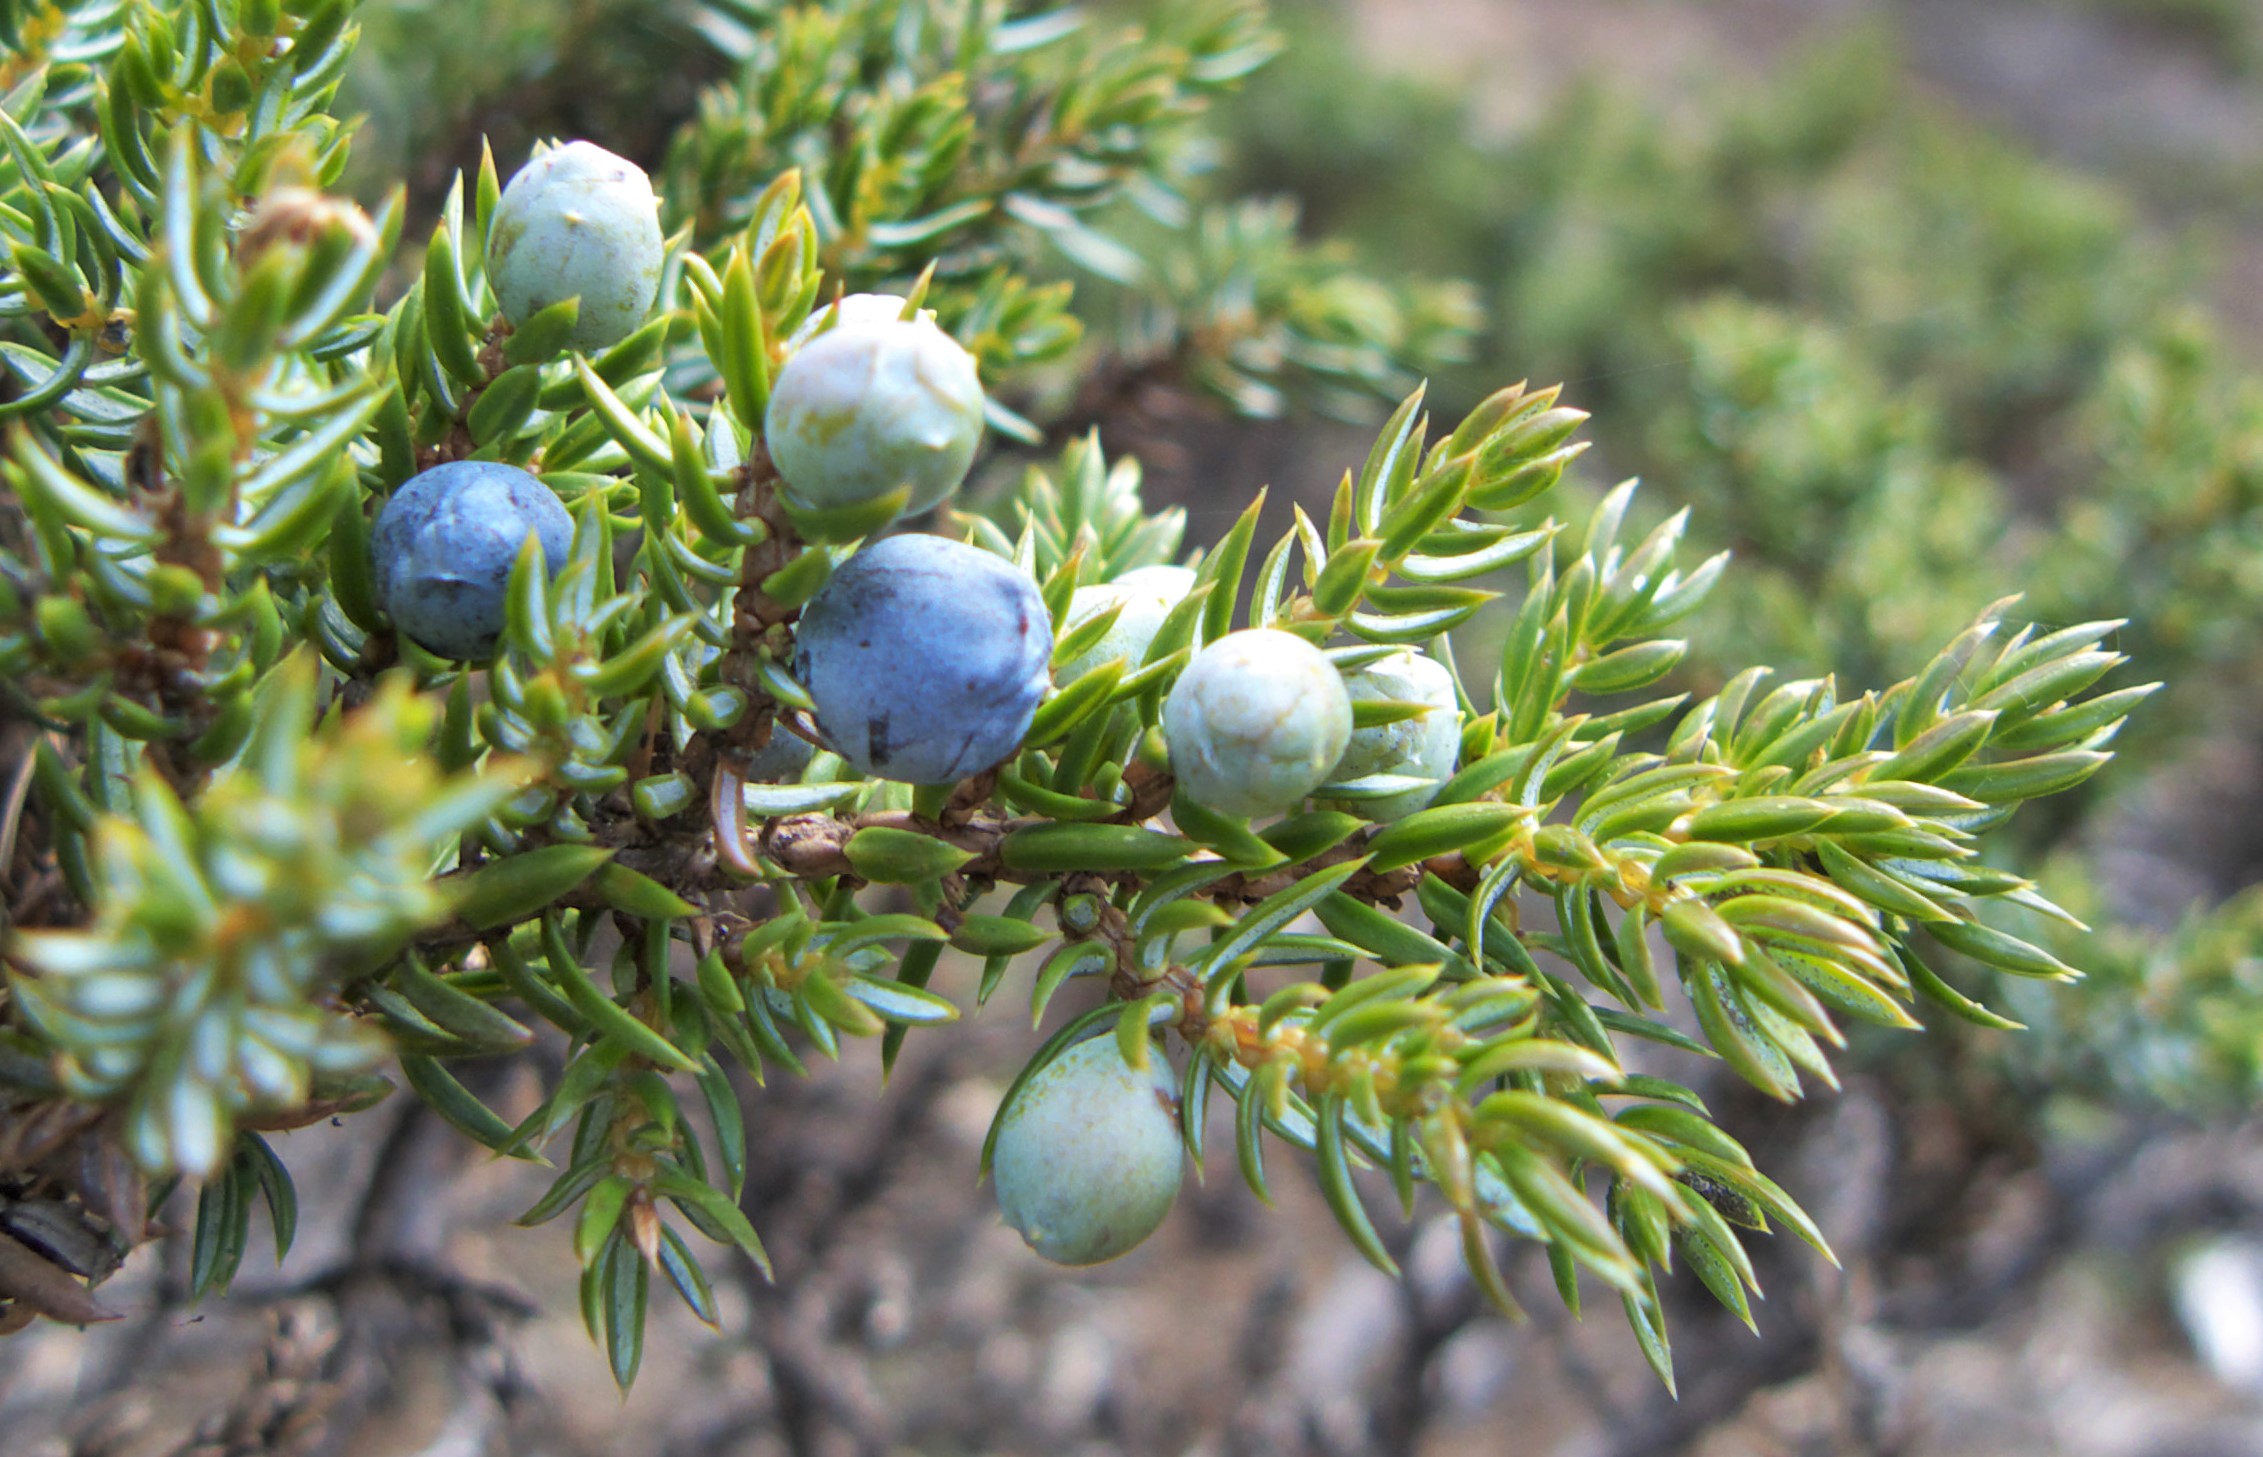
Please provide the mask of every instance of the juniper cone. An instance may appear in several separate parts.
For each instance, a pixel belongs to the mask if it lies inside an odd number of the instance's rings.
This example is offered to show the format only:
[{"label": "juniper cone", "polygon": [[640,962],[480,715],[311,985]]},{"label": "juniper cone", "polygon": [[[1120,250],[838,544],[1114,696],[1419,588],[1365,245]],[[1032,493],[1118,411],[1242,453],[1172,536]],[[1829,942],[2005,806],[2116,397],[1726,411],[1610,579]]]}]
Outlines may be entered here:
[{"label": "juniper cone", "polygon": [[578,315],[569,339],[573,348],[594,352],[622,341],[644,322],[656,298],[664,253],[656,198],[644,170],[588,141],[573,141],[538,153],[512,177],[496,210],[487,245],[488,269],[505,318],[522,326],[544,309],[570,299],[579,301]]},{"label": "juniper cone", "polygon": [[903,510],[915,514],[934,508],[959,487],[971,464],[983,430],[984,398],[973,356],[926,318],[836,323],[793,351],[778,376],[765,419],[765,437],[791,502],[810,509],[859,505],[901,490],[908,493]]},{"label": "juniper cone", "polygon": [[864,327],[903,321],[910,306],[908,298],[890,294],[856,293],[819,306],[787,337],[786,346],[789,355],[821,332],[843,327]]},{"label": "juniper cone", "polygon": [[[69,1257],[180,1227],[191,1298],[225,1291],[262,1213],[287,1248],[298,1204],[274,1134],[412,1097],[471,1142],[549,1170],[519,1238],[567,1240],[615,1380],[635,1380],[655,1291],[713,1323],[716,1259],[769,1260],[747,1212],[744,1099],[867,1036],[883,1062],[1004,995],[1042,1026],[983,1154],[1006,1212],[1050,1258],[1103,1258],[1152,1230],[1224,1102],[1247,1181],[1312,1176],[1353,1249],[1395,1273],[1371,1169],[1453,1211],[1474,1286],[1506,1312],[1503,1241],[1545,1244],[1561,1289],[1609,1287],[1662,1380],[1673,1371],[1661,1279],[1683,1268],[1745,1316],[1758,1227],[1828,1242],[1690,1087],[1643,1071],[1642,1043],[1693,1045],[1772,1099],[1831,1085],[1848,1021],[1909,1030],[1922,1012],[2002,1028],[1995,972],[2053,989],[2075,949],[2000,831],[2025,801],[2082,785],[2153,684],[2112,685],[2114,622],[2017,627],[2008,568],[1976,574],[1965,625],[1870,682],[1729,668],[1680,679],[1681,628],[1728,569],[1626,486],[1577,511],[1550,495],[1581,453],[1584,412],[1521,384],[1448,410],[1415,382],[1470,355],[1481,320],[1466,286],[1365,274],[1275,206],[1182,194],[1217,145],[1208,108],[1278,48],[1259,4],[1196,5],[1130,29],[1082,7],[1013,22],[973,5],[939,44],[917,5],[733,6],[715,85],[665,148],[663,184],[587,142],[456,179],[406,248],[399,189],[361,214],[334,195],[355,133],[333,110],[359,28],[354,0],[1,4],[0,679],[27,731],[0,807],[0,1225],[33,1204],[53,1240],[0,1246],[0,1330],[103,1319],[102,1264]],[[1338,488],[1262,533],[1262,496],[1202,544],[1068,413],[1120,375],[1253,415],[1325,409],[1385,418]],[[988,425],[997,457],[941,535],[878,535],[958,491]],[[535,1049],[508,1119],[457,1072]],[[856,66],[789,64],[811,35]]]},{"label": "juniper cone", "polygon": [[1145,1241],[1167,1218],[1180,1186],[1184,1156],[1178,1125],[1177,1083],[1167,1063],[1151,1052],[1146,1068],[1130,1067],[1114,1037],[1098,1037],[1074,1045],[1024,1084],[1000,1115],[991,1171],[1002,1216],[1038,1254],[1059,1265],[1087,1266],[1118,1258]]},{"label": "juniper cone", "polygon": [[1136,568],[1111,582],[1077,588],[1071,599],[1066,628],[1072,630],[1114,609],[1113,623],[1090,648],[1055,669],[1056,681],[1066,684],[1108,661],[1121,659],[1129,671],[1138,669],[1169,615],[1196,587],[1196,573],[1183,567],[1164,565]]},{"label": "juniper cone", "polygon": [[370,549],[377,598],[396,628],[441,657],[480,662],[492,656],[505,621],[505,590],[514,563],[530,535],[538,542],[543,566],[552,574],[565,564],[574,524],[549,487],[523,469],[491,462],[463,461],[439,465],[412,478],[386,502],[375,523]]},{"label": "juniper cone", "polygon": [[1036,583],[1009,563],[987,552],[939,537],[907,534],[872,543],[842,564],[801,616],[795,672],[809,687],[819,725],[842,755],[861,773],[917,784],[948,783],[990,768],[1019,746],[1048,683],[1049,619]]},{"label": "juniper cone", "polygon": [[1345,752],[1351,733],[1351,705],[1340,673],[1319,650],[1300,637],[1272,629],[1254,629],[1228,635],[1197,653],[1172,688],[1162,716],[1172,769],[1185,793],[1198,804],[1228,815],[1261,816],[1289,811],[1321,785]]},{"label": "juniper cone", "polygon": [[1380,775],[1424,781],[1422,786],[1364,801],[1358,808],[1377,821],[1395,820],[1429,805],[1455,769],[1461,741],[1462,721],[1454,679],[1444,665],[1410,650],[1398,650],[1344,675],[1352,704],[1397,704],[1415,710],[1412,716],[1354,730],[1331,776],[1336,781],[1354,781]]}]

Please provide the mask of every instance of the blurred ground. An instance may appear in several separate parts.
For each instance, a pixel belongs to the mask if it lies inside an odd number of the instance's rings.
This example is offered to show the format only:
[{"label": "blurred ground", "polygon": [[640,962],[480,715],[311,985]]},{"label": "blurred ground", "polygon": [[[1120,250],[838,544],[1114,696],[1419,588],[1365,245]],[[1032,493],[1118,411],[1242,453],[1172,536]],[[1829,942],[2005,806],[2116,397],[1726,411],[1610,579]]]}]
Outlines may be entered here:
[{"label": "blurred ground", "polygon": [[2104,174],[2144,195],[2167,218],[2208,217],[2221,252],[2215,303],[2251,344],[2263,343],[2263,195],[2263,102],[2250,57],[2228,49],[2219,32],[2193,17],[2230,16],[2224,28],[2252,35],[2263,16],[2248,0],[1676,0],[1369,0],[1356,7],[1363,42],[1381,63],[1457,80],[1471,87],[1487,124],[1505,131],[1529,124],[1573,78],[1598,75],[1662,101],[1718,90],[1725,78],[1760,78],[1823,41],[1867,28],[1898,45],[1917,75],[1976,117],[2000,123],[2049,157]]},{"label": "blurred ground", "polygon": [[[1384,1220],[1410,1279],[1395,1286],[1352,1256],[1300,1170],[1280,1161],[1276,1212],[1260,1208],[1226,1161],[1151,1244],[1119,1264],[1075,1276],[1043,1267],[999,1224],[972,1171],[989,1110],[1031,1040],[1009,1001],[950,1037],[917,1037],[884,1094],[870,1047],[805,1082],[749,1091],[750,1211],[779,1263],[775,1288],[744,1267],[723,1288],[720,1337],[659,1294],[641,1379],[624,1402],[578,1323],[572,1257],[561,1231],[510,1225],[545,1183],[541,1171],[467,1156],[462,1140],[403,1102],[348,1132],[316,1128],[280,1140],[306,1201],[299,1246],[280,1273],[256,1246],[231,1297],[187,1311],[183,1239],[146,1252],[104,1293],[133,1318],[87,1335],[47,1328],[13,1338],[0,1365],[0,1455],[325,1452],[354,1454],[1023,1454],[1551,1454],[1555,1457],[1864,1453],[1933,1457],[2253,1457],[2263,1442],[2263,1148],[2254,1131],[2058,1116],[1971,1117],[2003,1090],[1956,1085],[1970,1070],[1911,1046],[1912,1075],[1891,1092],[1864,1081],[1798,1110],[1772,1109],[1716,1081],[1707,1093],[1833,1238],[1843,1271],[1796,1246],[1759,1251],[1767,1299],[1752,1335],[1688,1288],[1674,1293],[1681,1401],[1656,1388],[1607,1294],[1590,1286],[1584,1323],[1560,1313],[1544,1264],[1521,1254],[1511,1280],[1535,1318],[1519,1328],[1480,1315],[1445,1226]],[[2252,344],[2263,339],[2263,229],[2240,189],[2263,168],[2263,109],[2255,80],[2187,28],[2077,0],[1368,0],[1361,37],[1379,62],[1453,74],[1480,88],[1486,125],[1514,129],[1573,77],[1595,71],[1663,98],[1769,68],[1839,26],[1892,22],[1926,81],[2065,160],[2133,182],[2167,219],[2204,214],[2225,232],[2218,297]],[[1168,476],[1314,488],[1332,480],[1357,432],[1196,428]],[[506,1116],[532,1104],[531,1068],[487,1090]]]},{"label": "blurred ground", "polygon": [[[1565,1454],[1876,1452],[1972,1457],[2058,1452],[2084,1457],[2234,1456],[2263,1450],[2263,1413],[2193,1361],[2172,1313],[2163,1236],[2263,1216],[2263,1150],[2240,1135],[2152,1130],[2099,1143],[2073,1133],[2051,1151],[1995,1146],[1943,1106],[1888,1109],[1866,1084],[1792,1114],[1745,1104],[1727,1087],[1710,1088],[1830,1233],[1846,1269],[1835,1273],[1800,1246],[1759,1251],[1768,1299],[1757,1337],[1683,1291],[1675,1313],[1683,1401],[1665,1400],[1600,1292],[1584,1325],[1556,1313],[1544,1262],[1523,1258],[1511,1278],[1536,1319],[1518,1328],[1479,1313],[1450,1228],[1426,1210],[1390,1235],[1410,1278],[1398,1286],[1352,1257],[1300,1171],[1275,1170],[1280,1210],[1264,1212],[1227,1165],[1189,1195],[1163,1235],[1123,1262],[1081,1276],[1049,1269],[1022,1251],[970,1178],[983,1127],[1025,1037],[1005,1006],[964,1035],[917,1040],[883,1096],[869,1047],[804,1084],[777,1084],[751,1098],[750,1208],[780,1266],[776,1288],[740,1267],[723,1283],[721,1337],[661,1296],[635,1394],[622,1401],[574,1317],[576,1268],[559,1230],[520,1231],[507,1222],[541,1190],[541,1171],[464,1156],[462,1139],[405,1105],[378,1116],[392,1131],[308,1129],[281,1141],[307,1200],[302,1244],[279,1274],[255,1244],[232,1296],[194,1314],[178,1306],[183,1250],[140,1263],[105,1293],[136,1318],[86,1335],[51,1328],[18,1336],[0,1373],[0,1449],[13,1454],[212,1454],[315,1449],[357,1454],[1207,1453],[1495,1453]],[[2184,1293],[2236,1352],[2263,1264],[2237,1241],[2210,1244],[2213,1287]],[[487,1091],[506,1114],[532,1104],[530,1073]]]}]

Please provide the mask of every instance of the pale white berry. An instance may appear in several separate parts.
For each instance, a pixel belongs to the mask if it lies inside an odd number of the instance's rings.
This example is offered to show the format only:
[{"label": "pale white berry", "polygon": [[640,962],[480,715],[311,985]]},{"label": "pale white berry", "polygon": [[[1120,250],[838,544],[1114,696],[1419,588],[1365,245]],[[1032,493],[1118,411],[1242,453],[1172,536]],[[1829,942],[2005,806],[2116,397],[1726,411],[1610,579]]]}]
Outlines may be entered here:
[{"label": "pale white berry", "polygon": [[1330,780],[1345,781],[1386,774],[1428,780],[1428,786],[1384,798],[1350,802],[1347,807],[1377,821],[1393,820],[1427,806],[1457,765],[1462,723],[1456,686],[1444,664],[1404,648],[1344,675],[1346,688],[1353,703],[1394,701],[1423,704],[1428,710],[1420,716],[1355,730]]},{"label": "pale white berry", "polygon": [[850,507],[908,488],[907,512],[918,513],[938,505],[959,486],[971,465],[984,425],[984,398],[973,357],[929,318],[836,324],[793,352],[778,373],[767,410],[764,436],[791,505],[811,510]]},{"label": "pale white berry", "polygon": [[1124,659],[1126,673],[1137,671],[1165,619],[1195,587],[1197,577],[1191,569],[1167,565],[1135,569],[1110,582],[1080,588],[1073,594],[1063,632],[1085,623],[1112,607],[1120,609],[1113,623],[1095,645],[1055,670],[1055,681],[1065,684],[1114,658]]},{"label": "pale white berry", "polygon": [[[808,316],[786,339],[786,351],[790,353],[819,335],[837,328],[866,326],[902,320],[908,300],[899,296],[875,293],[848,294],[833,302],[814,308]],[[932,318],[931,311],[922,311],[920,317]]]},{"label": "pale white berry", "polygon": [[506,318],[515,326],[568,297],[580,300],[571,346],[588,353],[603,349],[631,335],[648,317],[657,293],[665,249],[658,218],[658,204],[647,175],[634,164],[586,141],[576,141],[539,153],[512,177],[498,204],[487,246],[488,278]]},{"label": "pale white berry", "polygon": [[1278,630],[1254,629],[1228,634],[1197,653],[1166,699],[1163,719],[1172,770],[1182,791],[1197,804],[1226,815],[1256,816],[1288,812],[1324,781],[1343,755],[1351,733],[1351,705],[1341,676],[1323,653],[1302,638]]},{"label": "pale white berry", "polygon": [[1152,1054],[1145,1072],[1125,1063],[1115,1036],[1101,1036],[1069,1047],[1024,1084],[1002,1116],[990,1168],[1003,1217],[1039,1255],[1056,1263],[1080,1267],[1124,1255],[1152,1234],[1168,1215],[1181,1184],[1183,1159],[1175,1083],[1161,1054]]}]

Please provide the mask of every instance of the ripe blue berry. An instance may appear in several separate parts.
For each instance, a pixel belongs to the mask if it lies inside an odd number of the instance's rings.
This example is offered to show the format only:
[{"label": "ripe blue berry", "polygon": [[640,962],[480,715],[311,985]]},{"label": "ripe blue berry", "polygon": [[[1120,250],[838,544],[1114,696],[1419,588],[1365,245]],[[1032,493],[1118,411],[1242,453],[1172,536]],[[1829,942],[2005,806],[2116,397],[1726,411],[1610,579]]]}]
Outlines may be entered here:
[{"label": "ripe blue berry", "polygon": [[811,743],[781,724],[774,724],[768,743],[748,756],[742,775],[749,783],[784,783],[797,780],[816,753]]},{"label": "ripe blue berry", "polygon": [[986,769],[1016,751],[1049,684],[1050,624],[1037,584],[1010,562],[974,547],[932,535],[894,536],[866,546],[841,566],[805,610],[797,630],[797,674],[814,699],[819,725],[844,758],[865,775],[913,783],[949,783]]},{"label": "ripe blue berry", "polygon": [[1325,780],[1343,754],[1351,733],[1351,705],[1341,676],[1322,652],[1301,638],[1275,629],[1254,629],[1228,634],[1197,653],[1170,692],[1162,716],[1172,769],[1181,790],[1200,805],[1224,814],[1252,817],[1288,811]]},{"label": "ripe blue berry", "polygon": [[1422,716],[1356,730],[1330,779],[1342,781],[1387,774],[1430,780],[1430,786],[1381,799],[1359,801],[1349,807],[1377,821],[1394,820],[1427,806],[1456,765],[1460,747],[1461,717],[1457,692],[1451,674],[1441,663],[1410,650],[1399,650],[1345,675],[1346,688],[1353,701],[1398,701],[1424,704],[1430,711]]},{"label": "ripe blue berry", "polygon": [[972,356],[928,318],[859,323],[847,318],[794,351],[778,373],[767,410],[764,435],[791,504],[808,510],[855,506],[909,487],[908,514],[938,505],[962,482],[971,464],[983,429],[984,398]]},{"label": "ripe blue berry", "polygon": [[523,469],[493,462],[459,461],[436,466],[409,479],[387,502],[377,518],[371,540],[373,574],[379,599],[396,628],[435,655],[474,662],[492,656],[505,619],[505,593],[510,571],[528,535],[537,536],[549,571],[556,573],[565,563],[573,535],[573,521],[550,488]]},{"label": "ripe blue berry", "polygon": [[1175,1199],[1182,1178],[1182,1149],[1175,1084],[1161,1055],[1152,1055],[1146,1072],[1127,1066],[1113,1036],[1101,1036],[1071,1046],[1021,1087],[1001,1119],[990,1168],[1003,1217],[1042,1258],[1068,1266],[1094,1265],[1127,1253],[1160,1227]]},{"label": "ripe blue berry", "polygon": [[540,153],[519,170],[503,192],[488,239],[487,274],[506,318],[518,326],[544,308],[572,297],[581,300],[571,347],[590,353],[624,340],[644,322],[656,297],[664,252],[657,202],[646,174],[634,164],[588,142],[577,141]]},{"label": "ripe blue berry", "polygon": [[1167,616],[1196,585],[1196,573],[1178,566],[1156,566],[1133,570],[1110,582],[1079,588],[1072,596],[1066,626],[1073,627],[1112,607],[1121,607],[1114,623],[1097,644],[1057,670],[1056,680],[1064,684],[1114,658],[1123,658],[1126,673],[1136,671]]}]

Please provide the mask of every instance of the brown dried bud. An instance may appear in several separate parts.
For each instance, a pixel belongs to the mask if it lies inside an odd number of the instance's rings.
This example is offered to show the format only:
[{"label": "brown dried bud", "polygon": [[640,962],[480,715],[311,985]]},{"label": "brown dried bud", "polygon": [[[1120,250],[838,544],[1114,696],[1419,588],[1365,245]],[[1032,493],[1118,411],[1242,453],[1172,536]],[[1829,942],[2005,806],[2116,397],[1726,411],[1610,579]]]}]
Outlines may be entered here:
[{"label": "brown dried bud", "polygon": [[342,230],[355,245],[369,242],[376,236],[370,218],[358,205],[311,189],[294,186],[272,188],[251,210],[241,232],[239,255],[247,265],[281,242],[304,248],[312,245],[328,233]]}]

